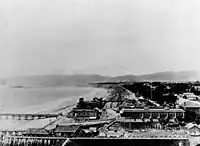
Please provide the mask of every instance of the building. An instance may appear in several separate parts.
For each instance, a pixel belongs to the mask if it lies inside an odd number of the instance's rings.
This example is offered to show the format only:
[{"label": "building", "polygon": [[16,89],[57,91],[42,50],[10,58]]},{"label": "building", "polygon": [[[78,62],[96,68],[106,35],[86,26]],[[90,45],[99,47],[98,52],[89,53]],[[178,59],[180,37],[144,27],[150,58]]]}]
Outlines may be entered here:
[{"label": "building", "polygon": [[69,124],[71,125],[67,124],[69,125],[64,124],[61,124],[57,125],[54,131],[54,133],[56,136],[65,137],[72,137],[73,135],[80,126],[78,125],[73,125]]},{"label": "building", "polygon": [[187,130],[187,133],[191,135],[192,136],[200,136],[200,126],[196,124],[188,123],[190,124],[188,124],[185,126]]},{"label": "building", "polygon": [[95,120],[100,118],[101,112],[100,110],[96,108],[94,109],[78,109],[76,108],[74,109],[69,113],[67,117],[69,118],[73,118],[77,120]]},{"label": "building", "polygon": [[172,109],[166,108],[158,109],[160,108],[156,109],[150,109],[146,108],[148,109],[122,109],[120,113],[121,113],[121,117],[123,117],[125,119],[134,119],[136,122],[136,120],[151,121],[156,121],[160,118],[165,118],[174,119],[178,117],[184,117],[185,113],[184,110],[180,109]]},{"label": "building", "polygon": [[[165,108],[167,109],[122,109],[121,112],[121,117],[120,119],[122,127],[126,129],[139,129],[137,130],[144,129],[161,129],[164,125],[173,127],[178,125],[176,124],[177,118],[184,118],[185,114],[184,110],[180,109],[171,109]],[[172,124],[173,122],[174,124]]]},{"label": "building", "polygon": [[54,131],[54,133],[56,136],[63,137],[90,137],[96,135],[97,135],[98,131],[98,129],[97,131],[99,125],[95,124],[77,124],[74,123],[70,124],[61,124],[57,125]]},{"label": "building", "polygon": [[27,136],[40,137],[45,137],[49,136],[49,133],[44,129],[30,128],[26,130],[23,134],[23,136]]},{"label": "building", "polygon": [[149,122],[144,122],[141,120],[129,120],[131,119],[127,120],[121,119],[119,120],[118,120],[114,123],[113,123],[106,127],[107,130],[110,131],[118,131],[122,129],[129,131],[130,130],[138,130],[153,129],[160,129],[162,128],[160,123],[158,121],[156,122],[151,123]]},{"label": "building", "polygon": [[106,134],[106,136],[110,138],[117,138],[125,136],[124,135],[124,130],[120,129],[122,130],[108,131]]},{"label": "building", "polygon": [[183,99],[187,99],[191,101],[198,101],[199,99],[199,97],[193,93],[189,93],[191,92],[187,93],[183,93],[182,97],[183,95]]},{"label": "building", "polygon": [[15,135],[20,136],[25,132],[25,131],[26,130],[0,130],[0,135],[8,135],[17,136]]},{"label": "building", "polygon": [[189,101],[187,100],[180,104],[180,108],[184,109],[185,111],[185,121],[188,122],[192,122],[197,120],[198,122],[200,119],[200,103],[196,101]]},{"label": "building", "polygon": [[180,104],[180,108],[184,109],[185,111],[196,112],[194,113],[199,114],[200,112],[200,102],[194,101],[184,101],[184,102]]}]

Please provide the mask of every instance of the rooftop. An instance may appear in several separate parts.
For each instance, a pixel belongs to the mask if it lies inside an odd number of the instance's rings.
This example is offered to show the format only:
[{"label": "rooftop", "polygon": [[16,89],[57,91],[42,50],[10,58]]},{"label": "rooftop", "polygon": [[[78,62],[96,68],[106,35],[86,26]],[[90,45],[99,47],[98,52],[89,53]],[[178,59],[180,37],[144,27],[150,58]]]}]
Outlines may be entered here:
[{"label": "rooftop", "polygon": [[81,112],[93,112],[97,110],[98,109],[82,109],[74,108],[73,111],[74,111],[78,112],[76,111]]},{"label": "rooftop", "polygon": [[57,125],[56,130],[55,128],[55,132],[74,132],[80,127],[77,125]]},{"label": "rooftop", "polygon": [[181,113],[185,111],[181,109],[122,109],[122,113],[127,112],[181,112]]},{"label": "rooftop", "polygon": [[80,122],[72,123],[60,122],[59,125],[68,126],[74,125],[83,126],[94,125],[101,124],[105,124],[111,122],[108,120],[103,120],[105,121],[101,120],[103,121],[97,120],[99,121],[92,121]]},{"label": "rooftop", "polygon": [[168,137],[169,139],[169,137],[173,138],[177,137],[175,138],[181,137],[179,138],[183,137],[182,138],[187,136],[185,131],[180,131],[182,130],[178,131],[173,131],[157,130],[150,130],[152,131],[147,131],[143,132],[139,131],[133,131],[129,133],[127,133],[127,137],[138,137],[136,136],[141,137],[153,137],[151,138],[155,137],[159,137],[166,138]]},{"label": "rooftop", "polygon": [[31,134],[44,135],[48,135],[48,132],[44,129],[30,128],[26,130],[24,134]]},{"label": "rooftop", "polygon": [[188,123],[185,127],[188,129],[190,129],[194,127],[196,127],[200,129],[200,125],[195,124],[191,123]]},{"label": "rooftop", "polygon": [[194,101],[185,101],[184,103],[180,104],[181,107],[190,108],[200,108],[200,102]]}]

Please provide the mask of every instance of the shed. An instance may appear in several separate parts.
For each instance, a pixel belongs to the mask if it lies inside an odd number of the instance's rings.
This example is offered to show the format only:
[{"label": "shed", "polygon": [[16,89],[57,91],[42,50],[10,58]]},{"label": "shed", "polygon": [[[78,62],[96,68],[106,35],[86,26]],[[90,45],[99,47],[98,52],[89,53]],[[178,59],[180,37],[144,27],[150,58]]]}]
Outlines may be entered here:
[{"label": "shed", "polygon": [[57,134],[55,135],[62,136],[70,136],[76,132],[76,130],[81,126],[77,125],[57,125],[54,132]]}]

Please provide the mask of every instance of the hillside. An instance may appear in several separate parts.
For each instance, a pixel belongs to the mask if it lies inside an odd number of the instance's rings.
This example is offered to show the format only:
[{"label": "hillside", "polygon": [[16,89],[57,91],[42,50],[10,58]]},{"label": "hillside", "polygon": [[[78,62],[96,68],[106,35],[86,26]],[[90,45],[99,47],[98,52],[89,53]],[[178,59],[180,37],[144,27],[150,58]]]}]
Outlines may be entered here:
[{"label": "hillside", "polygon": [[143,75],[140,77],[146,80],[161,81],[186,81],[195,80],[199,79],[199,73],[196,71],[184,71],[176,72],[169,71],[165,72],[160,72],[147,75]]},{"label": "hillside", "polygon": [[160,72],[149,74],[136,76],[132,75],[128,75],[115,77],[110,79],[109,81],[146,81],[144,80],[153,81],[186,81],[195,80],[199,80],[200,78],[199,72],[195,71],[183,71],[177,72],[168,71],[164,72]]},{"label": "hillside", "polygon": [[5,85],[21,88],[19,87],[37,87],[54,86],[87,86],[88,83],[99,81],[105,81],[109,79],[109,77],[97,75],[34,75],[30,76],[16,77],[5,80]]},{"label": "hillside", "polygon": [[135,76],[137,75],[128,75],[113,77],[104,76],[96,75],[80,75],[82,74],[76,75],[34,75],[30,76],[16,77],[4,80],[5,81],[1,80],[1,84],[19,88],[22,87],[35,87],[56,86],[87,86],[89,82],[90,83],[97,82],[97,81],[101,82],[106,81],[112,82],[127,81],[146,81],[144,80],[153,81],[185,81],[196,80],[200,79],[200,74],[196,71],[188,71],[174,72],[168,71],[166,72],[160,72],[151,74],[141,75]]},{"label": "hillside", "polygon": [[109,79],[110,82],[114,82],[123,81],[140,81],[144,79],[139,76],[131,75],[125,75],[123,76],[119,76]]}]

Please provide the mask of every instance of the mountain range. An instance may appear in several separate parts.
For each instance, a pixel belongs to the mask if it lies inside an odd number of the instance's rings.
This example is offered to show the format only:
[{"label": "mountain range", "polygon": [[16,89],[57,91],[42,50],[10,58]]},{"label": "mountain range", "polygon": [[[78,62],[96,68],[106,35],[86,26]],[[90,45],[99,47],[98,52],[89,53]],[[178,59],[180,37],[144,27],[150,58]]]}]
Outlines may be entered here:
[{"label": "mountain range", "polygon": [[189,81],[198,80],[200,79],[200,75],[198,71],[183,71],[177,72],[167,71],[165,72],[159,72],[150,74],[142,75],[130,75],[118,76],[114,77],[97,75],[84,74],[64,75],[34,75],[18,77],[15,77],[7,79],[1,80],[1,84],[2,84],[15,87],[26,87],[55,86],[85,86],[89,83],[106,81],[110,82],[127,81],[142,81],[146,80],[151,81]]}]

